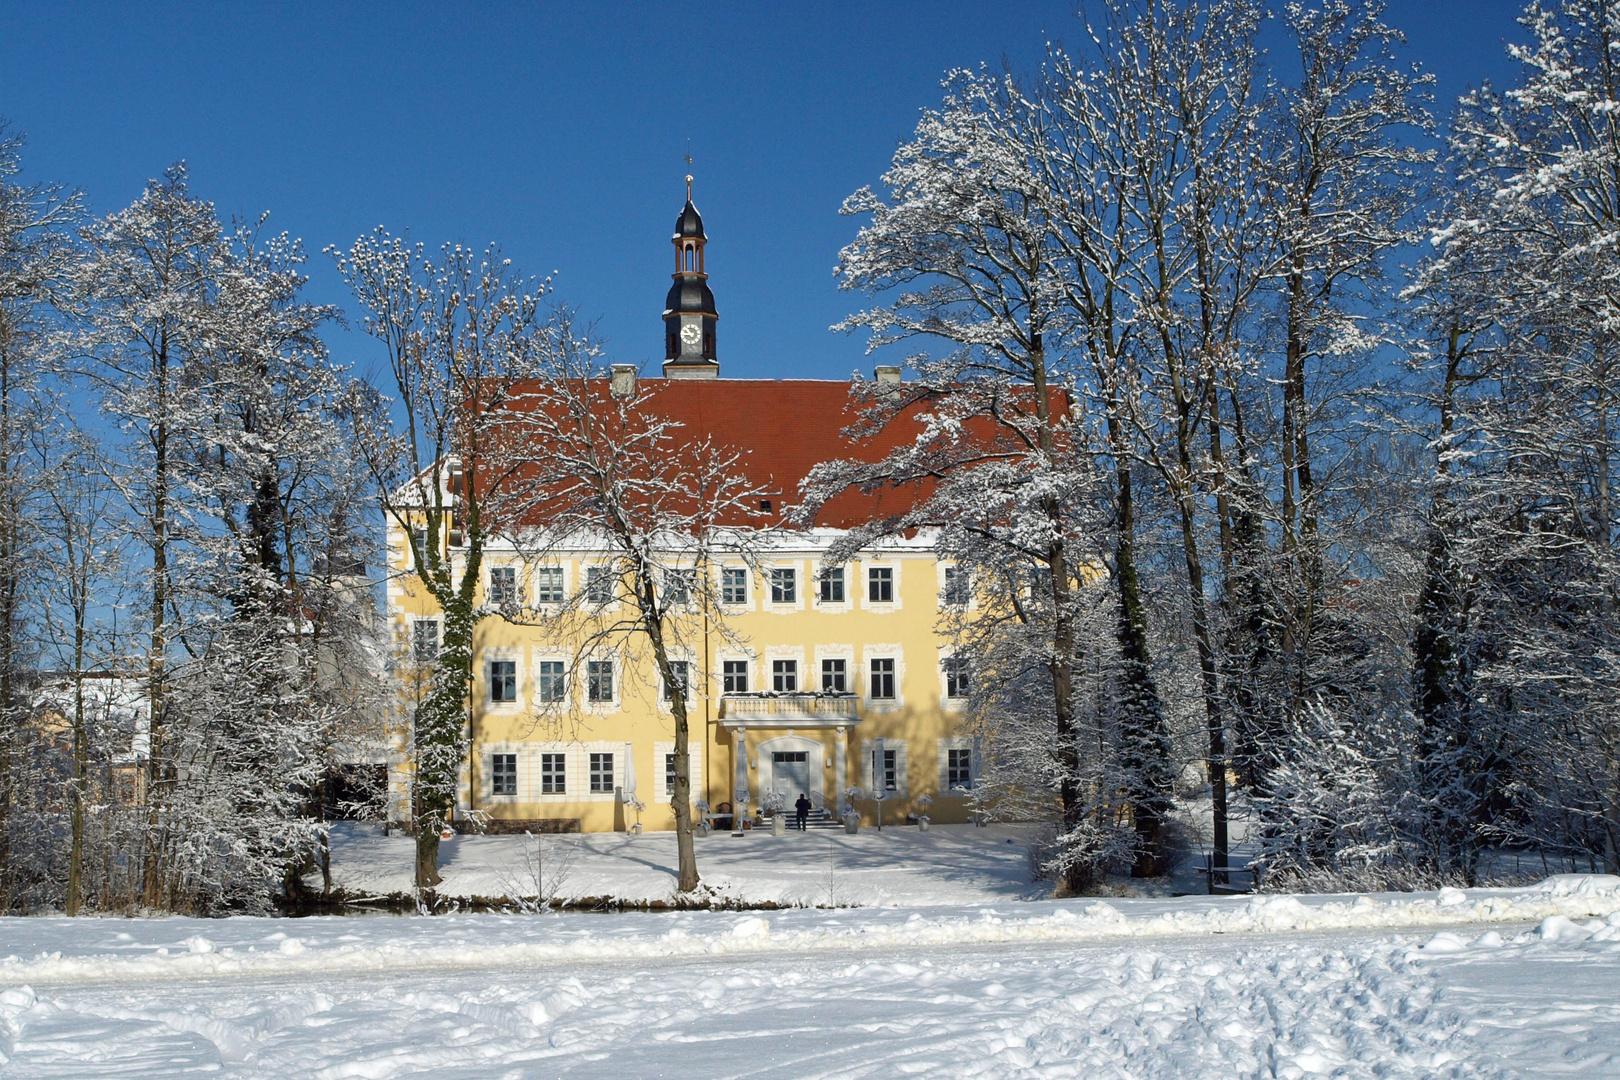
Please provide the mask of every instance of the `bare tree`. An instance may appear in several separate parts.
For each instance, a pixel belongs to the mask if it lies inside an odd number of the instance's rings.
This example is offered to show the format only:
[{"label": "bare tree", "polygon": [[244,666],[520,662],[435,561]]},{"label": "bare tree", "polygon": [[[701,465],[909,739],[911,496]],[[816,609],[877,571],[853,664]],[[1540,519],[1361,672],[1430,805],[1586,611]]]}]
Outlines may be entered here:
[{"label": "bare tree", "polygon": [[175,592],[174,565],[185,523],[182,455],[187,433],[206,422],[198,385],[184,380],[183,367],[209,347],[214,328],[212,306],[224,257],[224,234],[211,206],[189,193],[185,165],[174,165],[161,180],[153,180],[132,206],[91,224],[82,231],[87,254],[76,273],[75,305],[83,351],[93,360],[85,374],[100,391],[101,406],[126,436],[111,477],[129,511],[132,535],[151,555],[144,571],[146,598],[145,684],[150,706],[150,744],[142,793],[148,814],[149,833],[144,854],[143,900],[155,908],[167,902],[169,884],[165,862],[166,847],[178,839],[166,831],[164,809],[179,778],[167,739],[174,660],[170,650],[184,628],[181,603]]},{"label": "bare tree", "polygon": [[425,889],[438,884],[437,856],[440,834],[454,806],[460,767],[465,757],[474,628],[483,615],[474,602],[490,530],[502,519],[517,463],[503,437],[505,395],[513,381],[527,374],[544,321],[539,302],[549,285],[520,278],[494,247],[480,254],[457,245],[446,245],[435,263],[422,248],[380,230],[356,240],[347,253],[330,251],[364,313],[364,328],[386,348],[392,403],[373,388],[355,387],[350,412],[359,459],[374,481],[387,521],[406,535],[415,583],[433,597],[443,615],[443,634],[429,692],[412,715],[412,827],[417,840],[416,885]]},{"label": "bare tree", "polygon": [[36,434],[49,427],[60,402],[46,393],[59,343],[55,305],[60,302],[75,259],[70,233],[83,211],[78,194],[53,185],[22,183],[18,178],[24,139],[0,120],[0,911],[10,907],[12,873],[13,808],[21,790],[13,769],[23,751],[29,696],[27,623],[31,586],[38,581],[35,522],[43,478],[32,455]]},{"label": "bare tree", "polygon": [[[1049,775],[1062,809],[1060,846],[1088,829],[1073,686],[1080,587],[1097,560],[1075,530],[1095,493],[1093,459],[1076,445],[1072,428],[1061,258],[1042,164],[1048,118],[1012,79],[956,71],[947,80],[943,107],[927,113],[884,177],[888,199],[864,188],[845,201],[844,212],[872,217],[839,260],[843,287],[881,294],[901,290],[891,303],[854,315],[841,326],[871,330],[869,349],[918,338],[937,340],[953,351],[942,358],[913,357],[913,382],[857,386],[858,437],[871,438],[889,429],[915,424],[920,431],[879,462],[830,462],[812,473],[805,518],[844,488],[896,487],[917,495],[908,509],[853,530],[833,551],[837,560],[896,530],[935,527],[947,538],[964,529],[992,547],[1002,575],[1039,569],[1029,616],[1044,637],[1056,769]],[[1138,834],[1138,871],[1162,873],[1161,832],[1169,788],[1162,718],[1139,607],[1127,607],[1117,639],[1126,662],[1129,740],[1141,750],[1124,774]],[[1123,589],[1135,584],[1129,477],[1117,487],[1120,541],[1113,554]],[[1063,862],[1065,888],[1078,892],[1092,874],[1087,855]]]},{"label": "bare tree", "polygon": [[[45,635],[71,680],[70,715],[69,815],[70,845],[63,909],[68,916],[77,915],[86,901],[86,811],[93,792],[92,755],[101,761],[107,754],[97,702],[89,700],[86,677],[97,669],[108,675],[111,646],[94,609],[109,604],[120,567],[119,536],[122,528],[112,505],[113,492],[104,477],[104,464],[98,461],[94,443],[77,431],[42,432],[34,451],[50,479],[45,495],[52,512],[43,530],[55,584],[43,596]],[[56,617],[58,610],[66,613],[66,622]]]},{"label": "bare tree", "polygon": [[[509,386],[501,413],[504,444],[528,448],[501,526],[531,563],[559,551],[599,552],[616,597],[610,606],[585,581],[560,614],[544,620],[548,633],[574,647],[577,663],[601,646],[648,653],[664,689],[674,725],[674,783],[671,795],[678,844],[678,891],[689,892],[700,884],[692,838],[689,695],[694,678],[709,676],[681,657],[707,632],[726,634],[718,559],[741,557],[751,565],[769,531],[758,527],[761,489],[747,474],[745,452],[710,437],[687,434],[663,403],[679,384],[634,379],[633,369],[620,368],[610,377],[593,342],[575,331],[570,312],[558,311],[543,333],[532,337],[527,379]],[[504,616],[521,621],[521,611],[508,609]]]},{"label": "bare tree", "polygon": [[1433,130],[1425,93],[1433,78],[1395,60],[1403,35],[1382,21],[1382,3],[1330,0],[1318,7],[1293,2],[1282,13],[1300,66],[1296,77],[1283,79],[1272,105],[1257,190],[1277,240],[1282,406],[1278,437],[1279,486],[1276,518],[1283,555],[1273,576],[1285,678],[1282,712],[1293,718],[1311,695],[1333,677],[1314,659],[1328,584],[1324,567],[1336,537],[1322,525],[1344,450],[1345,407],[1372,382],[1380,334],[1367,315],[1384,306],[1388,283],[1383,268],[1385,255],[1414,238],[1414,216],[1431,153],[1414,145],[1410,136]]},{"label": "bare tree", "polygon": [[1048,99],[1057,146],[1050,167],[1063,209],[1058,215],[1072,284],[1064,297],[1088,341],[1097,396],[1109,426],[1108,445],[1117,458],[1134,457],[1160,483],[1169,498],[1202,694],[1206,765],[1212,792],[1214,865],[1224,869],[1228,844],[1226,716],[1217,629],[1208,602],[1202,541],[1212,496],[1226,552],[1233,546],[1220,417],[1220,392],[1238,361],[1245,314],[1269,267],[1267,245],[1253,218],[1251,198],[1260,107],[1258,31],[1261,9],[1246,0],[1170,5],[1112,0],[1088,23],[1084,49],[1074,57],[1056,53]]},{"label": "bare tree", "polygon": [[[1464,644],[1481,720],[1502,739],[1513,768],[1502,786],[1519,797],[1498,804],[1494,830],[1615,869],[1620,866],[1620,644],[1614,627],[1620,576],[1615,488],[1620,404],[1620,369],[1615,332],[1620,306],[1612,253],[1620,233],[1620,67],[1620,9],[1605,0],[1571,0],[1553,7],[1532,2],[1522,18],[1532,42],[1509,50],[1523,65],[1523,81],[1504,96],[1487,88],[1464,97],[1451,133],[1463,193],[1434,238],[1440,254],[1426,274],[1428,303],[1450,298],[1464,334],[1481,321],[1493,332],[1488,365],[1452,363],[1469,357],[1447,350],[1447,456],[1453,465],[1451,546],[1475,590]],[[1471,366],[1480,388],[1468,393]]]}]

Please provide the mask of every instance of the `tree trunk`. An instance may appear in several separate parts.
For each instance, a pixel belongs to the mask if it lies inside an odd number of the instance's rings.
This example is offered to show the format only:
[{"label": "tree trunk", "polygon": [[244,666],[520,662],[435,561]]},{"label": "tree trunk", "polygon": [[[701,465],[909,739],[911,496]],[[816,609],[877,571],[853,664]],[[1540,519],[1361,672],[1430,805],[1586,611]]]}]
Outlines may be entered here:
[{"label": "tree trunk", "polygon": [[147,829],[142,898],[147,907],[163,906],[166,867],[163,858],[166,842],[163,809],[167,782],[164,737],[168,640],[167,613],[170,600],[167,577],[169,456],[167,420],[161,419],[167,407],[167,352],[166,335],[152,359],[159,420],[154,424],[151,435],[154,456],[151,498],[149,543],[153,554],[147,688],[149,723],[146,795],[147,803]]},{"label": "tree trunk", "polygon": [[[1053,658],[1050,667],[1054,690],[1054,726],[1057,744],[1056,755],[1062,769],[1060,794],[1063,829],[1066,834],[1074,833],[1082,823],[1083,803],[1078,785],[1079,759],[1075,728],[1073,692],[1073,659],[1075,644],[1070,583],[1064,541],[1060,538],[1049,543],[1046,555],[1054,613]],[[1085,867],[1075,860],[1064,860],[1063,888],[1068,895],[1078,895],[1086,886],[1089,876]],[[1049,517],[1056,517],[1056,499],[1048,499],[1046,508]]]},{"label": "tree trunk", "polygon": [[318,858],[320,870],[322,875],[322,901],[330,901],[332,886],[330,832],[329,827],[322,827]]},{"label": "tree trunk", "polygon": [[441,840],[440,833],[443,823],[435,814],[418,815],[416,826],[415,884],[418,889],[430,890],[442,882],[437,866],[437,857]]},{"label": "tree trunk", "polygon": [[[438,572],[423,567],[418,574],[439,602],[443,627],[442,642],[427,699],[418,707],[414,727],[413,827],[417,837],[416,888],[429,890],[442,882],[437,870],[438,836],[453,812],[459,775],[469,748],[463,734],[468,725],[469,693],[472,680],[473,636],[477,620],[472,602],[481,567],[482,535],[475,510],[469,510],[465,562],[460,581],[452,588],[448,568]],[[443,515],[436,510],[429,518],[428,546],[438,552]]]},{"label": "tree trunk", "polygon": [[[1082,825],[1083,803],[1078,785],[1079,761],[1074,710],[1074,658],[1076,639],[1073,612],[1071,569],[1068,564],[1062,508],[1055,495],[1042,498],[1042,510],[1048,520],[1051,538],[1045,553],[1053,611],[1053,650],[1049,669],[1053,681],[1056,754],[1062,770],[1059,791],[1064,834],[1071,834]],[[1037,445],[1050,462],[1056,458],[1056,442],[1041,334],[1034,332],[1028,359],[1037,416]],[[1077,895],[1085,888],[1089,876],[1085,867],[1073,860],[1064,860],[1062,886],[1067,895]]]},{"label": "tree trunk", "polygon": [[1318,522],[1319,508],[1313,480],[1305,370],[1307,324],[1310,305],[1302,258],[1297,256],[1288,280],[1288,325],[1285,357],[1283,443],[1285,544],[1292,543],[1299,588],[1285,620],[1286,648],[1291,666],[1287,715],[1292,720],[1297,717],[1307,695],[1309,657],[1323,582]]},{"label": "tree trunk", "polygon": [[[1486,822],[1481,815],[1488,794],[1489,774],[1463,763],[1460,756],[1470,738],[1469,705],[1459,654],[1466,602],[1461,571],[1453,556],[1447,526],[1449,499],[1446,488],[1450,467],[1446,454],[1455,425],[1455,397],[1461,382],[1461,365],[1465,358],[1460,327],[1454,321],[1448,336],[1447,363],[1439,405],[1439,455],[1436,464],[1437,489],[1429,508],[1424,581],[1418,597],[1413,641],[1413,707],[1420,724],[1415,755],[1418,780],[1430,805],[1429,840],[1435,862],[1442,873],[1459,870],[1469,878],[1478,846],[1475,829]],[[1456,777],[1459,767],[1471,775]]]},{"label": "tree trunk", "polygon": [[1191,413],[1194,403],[1179,380],[1174,352],[1166,338],[1165,353],[1172,376],[1172,389],[1177,410],[1176,427],[1177,476],[1173,482],[1179,514],[1183,557],[1187,576],[1189,599],[1206,716],[1206,764],[1211,788],[1213,866],[1221,871],[1227,867],[1229,849],[1225,736],[1218,663],[1212,642],[1202,566],[1197,543]]},{"label": "tree trunk", "polygon": [[1116,574],[1121,610],[1115,633],[1122,661],[1122,696],[1126,742],[1133,774],[1131,797],[1137,843],[1132,873],[1136,877],[1158,876],[1166,872],[1166,856],[1163,849],[1163,825],[1170,808],[1168,795],[1157,772],[1168,771],[1168,752],[1164,744],[1162,705],[1152,671],[1151,655],[1147,639],[1146,616],[1135,557],[1133,488],[1122,425],[1111,393],[1108,433],[1115,462],[1116,490]]},{"label": "tree trunk", "polygon": [[657,582],[649,567],[639,565],[637,572],[642,617],[653,652],[655,664],[665,687],[669,688],[675,731],[675,779],[671,802],[675,820],[678,857],[678,892],[688,893],[696,889],[700,880],[696,864],[692,825],[690,781],[690,733],[686,699],[691,675],[686,681],[676,679],[669,658],[663,631],[663,615],[657,604]]},{"label": "tree trunk", "polygon": [[[74,687],[75,695],[72,734],[72,766],[71,839],[67,887],[64,909],[68,916],[77,916],[82,902],[82,882],[83,872],[85,787],[87,780],[88,746],[83,695],[84,611],[80,608],[75,611],[74,646]],[[69,573],[77,573],[77,567],[70,567]]]},{"label": "tree trunk", "polygon": [[4,726],[0,734],[0,883],[0,911],[11,910],[11,888],[16,872],[11,845],[12,829],[18,795],[18,737],[23,729],[19,679],[19,598],[20,594],[19,535],[20,515],[15,486],[19,481],[12,468],[14,444],[12,405],[12,365],[8,356],[0,365],[0,497],[4,519],[0,524],[0,723]]}]

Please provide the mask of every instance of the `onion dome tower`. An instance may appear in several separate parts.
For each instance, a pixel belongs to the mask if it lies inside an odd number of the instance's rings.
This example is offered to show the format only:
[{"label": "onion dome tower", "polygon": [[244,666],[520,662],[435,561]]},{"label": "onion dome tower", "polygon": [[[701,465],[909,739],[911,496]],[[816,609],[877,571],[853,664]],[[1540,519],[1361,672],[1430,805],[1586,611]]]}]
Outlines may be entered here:
[{"label": "onion dome tower", "polygon": [[692,177],[688,174],[686,202],[677,220],[673,239],[676,256],[676,267],[664,310],[666,353],[663,371],[666,378],[712,379],[718,376],[715,342],[715,324],[717,320],[714,298],[708,286],[704,263],[705,234],[701,218],[691,199]]}]

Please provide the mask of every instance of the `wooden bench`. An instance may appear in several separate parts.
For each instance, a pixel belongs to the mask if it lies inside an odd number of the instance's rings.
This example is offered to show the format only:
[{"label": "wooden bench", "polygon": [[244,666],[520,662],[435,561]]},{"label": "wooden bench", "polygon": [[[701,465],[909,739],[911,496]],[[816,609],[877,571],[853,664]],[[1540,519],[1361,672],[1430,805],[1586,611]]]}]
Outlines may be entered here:
[{"label": "wooden bench", "polygon": [[[1263,867],[1257,866],[1229,867],[1219,868],[1208,864],[1197,871],[1206,876],[1207,895],[1239,895],[1258,892],[1263,874]],[[1223,876],[1227,879],[1223,882],[1216,880]],[[1244,879],[1248,879],[1246,884],[1240,884]]]}]

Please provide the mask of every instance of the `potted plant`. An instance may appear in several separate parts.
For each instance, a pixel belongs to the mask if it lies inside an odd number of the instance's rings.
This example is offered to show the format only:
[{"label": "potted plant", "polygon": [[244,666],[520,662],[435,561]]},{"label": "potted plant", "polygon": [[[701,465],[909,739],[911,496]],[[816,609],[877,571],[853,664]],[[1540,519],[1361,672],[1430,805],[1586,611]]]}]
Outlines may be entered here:
[{"label": "potted plant", "polygon": [[928,831],[931,823],[929,813],[932,803],[932,798],[926,795],[921,795],[915,801],[917,822],[920,831]]},{"label": "potted plant", "polygon": [[845,790],[841,817],[847,833],[852,834],[858,833],[860,824],[860,816],[854,807],[855,800],[862,796],[862,791],[859,787],[851,786]]},{"label": "potted plant", "polygon": [[761,802],[761,809],[771,817],[771,831],[774,836],[785,836],[786,828],[786,820],[784,812],[785,800],[783,796],[774,792],[765,796]]}]

